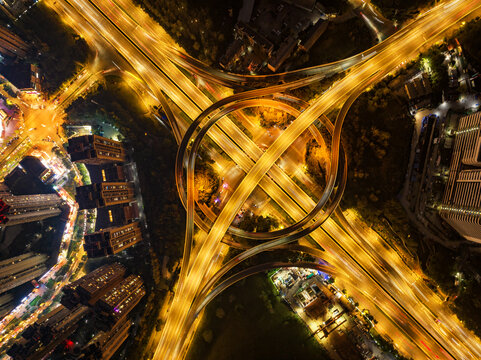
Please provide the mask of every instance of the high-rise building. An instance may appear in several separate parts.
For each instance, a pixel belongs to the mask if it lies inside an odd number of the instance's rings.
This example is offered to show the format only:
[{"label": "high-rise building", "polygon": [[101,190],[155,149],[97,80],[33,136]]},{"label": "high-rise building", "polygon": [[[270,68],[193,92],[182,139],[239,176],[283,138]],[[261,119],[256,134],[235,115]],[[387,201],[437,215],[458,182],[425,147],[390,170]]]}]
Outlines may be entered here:
[{"label": "high-rise building", "polygon": [[127,318],[115,324],[115,326],[108,332],[101,331],[86,345],[80,358],[82,360],[108,360],[112,357],[129,335],[128,331],[131,326],[131,323]]},{"label": "high-rise building", "polygon": [[481,111],[461,118],[455,135],[455,139],[448,180],[445,188],[442,205],[440,207],[440,215],[461,235],[469,240],[481,243]]},{"label": "high-rise building", "polygon": [[21,339],[14,344],[6,353],[15,360],[38,360],[43,359],[68,337],[77,328],[79,321],[83,319],[90,311],[88,307],[80,305],[71,310],[60,305],[52,311],[38,319],[38,321],[24,331]]},{"label": "high-rise building", "polygon": [[63,289],[64,295],[62,298],[61,303],[68,308],[72,308],[80,303],[92,306],[104,295],[122,280],[126,270],[125,267],[118,263],[114,263],[100,267],[77,280],[67,285]]},{"label": "high-rise building", "polygon": [[15,307],[13,302],[14,298],[13,294],[7,293],[5,294],[0,296],[0,318],[2,318],[11,311]]},{"label": "high-rise building", "polygon": [[103,182],[77,187],[76,199],[80,209],[84,209],[97,208],[107,206],[111,206],[130,202],[134,200],[134,185],[130,182]]},{"label": "high-rise building", "polygon": [[102,317],[112,325],[125,318],[130,311],[134,308],[145,294],[146,293],[143,281],[139,276],[134,275],[130,275],[106,294],[97,302],[97,306]]},{"label": "high-rise building", "polygon": [[[29,48],[28,44],[25,42],[18,36],[11,31],[6,28],[7,27],[0,26],[0,52],[3,56],[24,58],[26,55]],[[0,6],[4,6],[1,1],[0,2]]]},{"label": "high-rise building", "polygon": [[84,250],[86,251],[89,258],[101,257],[115,254],[141,241],[142,237],[141,230],[138,221],[124,226],[108,228],[91,234],[85,235],[84,240]]},{"label": "high-rise building", "polygon": [[1,182],[0,185],[0,198],[1,198],[6,195],[11,195],[11,193],[8,187],[5,183]]},{"label": "high-rise building", "polygon": [[29,174],[36,177],[44,183],[49,185],[55,181],[55,175],[52,169],[48,168],[44,166],[40,159],[34,156],[25,156],[20,163],[20,166]]},{"label": "high-rise building", "polygon": [[49,256],[42,254],[27,253],[22,255],[7,259],[0,262],[0,294],[16,287],[43,275],[47,270],[45,263]]},{"label": "high-rise building", "polygon": [[4,193],[0,199],[0,226],[8,226],[41,220],[61,214],[62,199],[56,194],[17,195],[6,194]]},{"label": "high-rise building", "polygon": [[89,164],[105,164],[115,162],[124,162],[126,159],[126,154],[125,150],[120,142],[96,135],[85,135],[77,137],[70,138],[68,142],[68,151],[73,162],[81,162]]}]

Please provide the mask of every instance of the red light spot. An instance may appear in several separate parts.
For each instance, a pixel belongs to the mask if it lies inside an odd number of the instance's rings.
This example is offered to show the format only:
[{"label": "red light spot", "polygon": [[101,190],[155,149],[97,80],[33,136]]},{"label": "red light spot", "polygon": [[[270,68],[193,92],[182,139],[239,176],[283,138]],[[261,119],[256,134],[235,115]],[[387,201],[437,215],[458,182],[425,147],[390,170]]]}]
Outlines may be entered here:
[{"label": "red light spot", "polygon": [[433,351],[421,340],[420,341],[424,346],[425,347],[431,352]]},{"label": "red light spot", "polygon": [[73,351],[74,345],[74,344],[72,340],[68,339],[65,342],[65,350],[71,351],[72,349]]}]

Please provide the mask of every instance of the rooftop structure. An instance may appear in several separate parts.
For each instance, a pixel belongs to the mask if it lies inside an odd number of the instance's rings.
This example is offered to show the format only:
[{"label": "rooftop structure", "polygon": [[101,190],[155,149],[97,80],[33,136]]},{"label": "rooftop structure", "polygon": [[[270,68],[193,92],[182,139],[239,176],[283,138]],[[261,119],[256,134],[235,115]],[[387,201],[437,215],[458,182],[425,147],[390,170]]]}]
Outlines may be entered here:
[{"label": "rooftop structure", "polygon": [[125,225],[131,223],[139,218],[139,210],[136,202],[128,204],[124,204],[102,208],[97,209],[96,232],[107,228]]},{"label": "rooftop structure", "polygon": [[86,305],[93,305],[104,295],[122,280],[126,270],[120,263],[114,263],[113,264],[105,265],[95,270],[75,281],[67,285],[63,289],[64,295],[61,302],[66,307],[71,308],[75,306],[79,303]]},{"label": "rooftop structure", "polygon": [[431,94],[432,92],[431,87],[428,76],[424,71],[420,75],[415,77],[409,81],[404,85],[406,93],[410,101],[418,100]]},{"label": "rooftop structure", "polygon": [[111,206],[130,202],[134,200],[134,185],[130,182],[104,182],[100,183],[96,183],[77,187],[76,201],[78,202],[80,209],[84,209],[97,208],[107,206]]},{"label": "rooftop structure", "polygon": [[280,46],[273,56],[269,59],[268,64],[268,68],[273,72],[277,71],[287,58],[291,55],[293,51],[298,45],[298,40],[294,37],[288,37]]},{"label": "rooftop structure", "polygon": [[77,327],[78,322],[86,316],[90,311],[88,307],[80,305],[71,310],[69,310],[61,305],[49,313],[39,318],[33,325],[26,329],[22,335],[22,339],[16,342],[6,353],[15,360],[39,360],[44,358],[68,337]]},{"label": "rooftop structure", "polygon": [[17,57],[24,58],[26,55],[29,48],[28,44],[24,42],[21,38],[9,30],[2,26],[0,26],[0,53],[5,56],[13,57]]},{"label": "rooftop structure", "polygon": [[440,208],[440,215],[461,235],[469,240],[481,243],[481,112],[480,112],[460,118],[458,129],[456,132],[455,142],[451,161],[449,177],[446,185],[442,204]]},{"label": "rooftop structure", "polygon": [[143,284],[143,280],[138,276],[134,275],[130,275],[106,294],[98,301],[97,305],[104,318],[109,322],[113,324],[123,319],[138,303],[145,294],[145,288]]},{"label": "rooftop structure", "polygon": [[128,331],[131,326],[131,322],[126,319],[118,322],[110,331],[106,332],[101,331],[91,340],[83,350],[83,354],[79,359],[86,360],[108,360],[112,357],[129,335]]},{"label": "rooftop structure", "polygon": [[0,198],[5,195],[11,195],[11,193],[8,187],[5,183],[1,182],[0,185]]},{"label": "rooftop structure", "polygon": [[272,71],[277,71],[294,52],[299,47],[305,51],[309,50],[325,30],[327,26],[327,17],[324,13],[321,6],[314,0],[290,1],[281,1],[261,0],[255,1],[245,0],[239,12],[238,21],[235,28],[235,38],[220,61],[220,65],[230,71],[234,70],[247,71],[260,71],[265,65]]},{"label": "rooftop structure", "polygon": [[20,164],[27,172],[40,179],[43,183],[47,184],[51,184],[54,180],[54,174],[52,170],[45,167],[42,163],[37,157],[31,156],[25,156],[20,163]]},{"label": "rooftop structure", "polygon": [[295,6],[301,9],[311,12],[314,10],[316,4],[316,0],[284,0],[284,2]]},{"label": "rooftop structure", "polygon": [[47,271],[45,264],[49,256],[42,254],[27,253],[22,255],[7,259],[0,262],[0,294],[41,276]]},{"label": "rooftop structure", "polygon": [[125,150],[120,142],[96,135],[85,135],[77,137],[70,138],[68,142],[68,151],[73,162],[81,162],[89,164],[105,164],[115,162],[122,162],[126,160],[126,154]]},{"label": "rooftop structure", "polygon": [[238,22],[244,23],[248,23],[250,20],[253,11],[255,0],[244,0],[238,16]]},{"label": "rooftop structure", "polygon": [[2,318],[7,314],[15,307],[13,302],[14,298],[15,297],[11,294],[7,293],[1,296],[0,297],[0,318]]},{"label": "rooftop structure", "polygon": [[41,220],[61,214],[62,199],[56,194],[17,195],[6,194],[4,193],[0,199],[0,226],[8,226]]},{"label": "rooftop structure", "polygon": [[84,238],[84,248],[89,258],[92,258],[116,254],[133,245],[141,241],[142,237],[141,230],[139,226],[139,222],[136,222],[122,226],[110,228],[87,235]]},{"label": "rooftop structure", "polygon": [[320,20],[322,21],[317,21],[317,23],[313,26],[311,28],[308,32],[307,35],[304,40],[300,45],[300,49],[301,49],[306,52],[310,50],[311,48],[317,41],[320,37],[326,30],[328,26],[328,21],[324,21]]},{"label": "rooftop structure", "polygon": [[125,165],[119,164],[109,164],[105,165],[88,165],[88,169],[92,183],[109,182],[120,182],[127,181],[131,180],[128,175],[129,175]]}]

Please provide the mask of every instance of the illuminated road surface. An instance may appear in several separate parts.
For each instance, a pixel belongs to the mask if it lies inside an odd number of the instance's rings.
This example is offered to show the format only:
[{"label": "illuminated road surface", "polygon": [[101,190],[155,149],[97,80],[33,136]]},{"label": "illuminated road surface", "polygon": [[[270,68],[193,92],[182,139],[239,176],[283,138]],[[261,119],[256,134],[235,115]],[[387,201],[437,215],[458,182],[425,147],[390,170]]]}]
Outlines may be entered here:
[{"label": "illuminated road surface", "polygon": [[[459,1],[458,3],[452,3],[453,5],[449,7],[443,7],[446,5],[442,5],[439,7],[436,15],[434,15],[434,11],[431,12],[431,16],[421,24],[424,24],[422,28],[421,27],[412,29],[409,32],[412,39],[409,39],[408,43],[409,43],[411,47],[402,48],[402,49],[391,50],[392,53],[389,53],[390,44],[386,45],[388,50],[384,50],[382,52],[387,59],[387,64],[379,63],[379,59],[378,56],[382,54],[379,52],[377,56],[376,54],[376,58],[378,58],[377,63],[373,64],[371,69],[369,69],[364,65],[355,70],[345,79],[339,83],[344,83],[345,85],[344,89],[347,94],[351,90],[349,86],[349,80],[353,84],[362,83],[362,78],[372,74],[368,74],[369,72],[373,72],[378,70],[382,68],[389,70],[391,69],[404,60],[413,52],[415,51],[417,47],[424,42],[424,37],[429,38],[431,34],[430,31],[438,32],[443,27],[438,24],[442,23],[451,24],[453,20],[459,18],[461,11],[465,11],[467,7],[473,4],[473,2],[464,2],[460,5]],[[138,56],[138,50],[131,50],[131,43],[130,46],[127,41],[117,34],[115,34],[115,30],[113,31],[107,28],[102,28],[104,36],[108,37],[113,36],[110,39],[110,43],[117,48],[120,52],[124,51],[129,59],[131,59],[134,66],[142,76],[147,83],[152,83],[156,82],[155,79],[160,79],[161,77],[155,74],[156,69],[154,72],[148,71],[150,66],[145,60],[145,59],[142,55]],[[192,100],[189,99],[184,95],[183,97],[186,98],[188,99],[181,99],[182,98],[179,94],[179,92],[177,89],[177,93],[173,92],[172,91],[172,95],[168,94],[184,111],[188,112],[193,110],[199,112],[196,108],[196,106],[192,106]],[[262,160],[262,163],[258,167],[257,173],[257,177],[261,176],[265,168],[270,169],[270,164],[277,154],[274,148],[269,155],[266,153],[270,158],[264,158],[268,160]],[[432,321],[432,315],[428,316],[426,314],[422,314],[426,311],[413,309],[409,311],[413,311],[416,318],[422,319],[423,325],[432,328],[434,327],[434,324],[430,324]],[[332,102],[330,104],[324,97],[321,106],[318,105],[316,109],[312,110],[310,116],[313,116],[313,112],[318,115],[321,110],[325,110],[327,108],[327,104],[331,105],[337,102],[345,96],[345,92],[341,94],[343,95],[338,98],[340,99],[331,99]],[[348,243],[353,241],[343,233],[338,231],[337,233],[326,226],[327,231],[334,237],[339,241],[346,240]],[[468,346],[472,348],[476,348],[476,344],[469,343],[462,333],[460,329],[455,326],[454,325],[451,329],[457,333],[458,339],[463,339],[464,343],[468,342]],[[414,299],[416,304],[422,308],[422,305],[415,295],[406,294],[406,295],[402,294],[398,301],[404,301],[405,297],[407,297],[410,299]],[[415,339],[419,338],[423,341],[429,345],[430,349],[434,349],[435,352],[438,347],[436,346],[431,346],[432,340],[428,339],[422,340],[422,336],[426,336],[422,334],[419,336],[415,335],[410,335],[410,337]],[[373,287],[373,281],[368,279],[365,281],[371,286],[366,286],[368,291],[366,292],[371,294],[376,293],[371,290],[378,288],[375,283]],[[449,339],[449,335],[444,337],[440,340],[448,344],[451,344],[450,348],[457,347],[456,343],[457,339],[453,341]],[[178,87],[183,88],[181,89],[188,88],[192,88],[192,85],[189,80],[190,85],[181,81],[176,83]],[[356,259],[357,261],[362,262],[363,265],[368,266],[372,256],[367,255],[366,257],[367,263],[364,262],[363,256],[360,257],[360,259]],[[285,144],[279,143],[276,151],[279,152],[282,147],[281,145],[279,148],[279,144],[285,146],[286,146],[292,138],[286,138],[283,136]],[[364,69],[364,72],[359,74],[357,78],[358,81],[353,82],[352,73],[359,73],[359,69]],[[381,276],[378,267],[374,273],[379,279],[379,281],[384,281],[382,274]],[[97,17],[97,20],[90,22],[94,23],[102,24],[106,22],[101,17]],[[156,84],[155,87],[161,86],[165,84],[169,85],[164,77],[162,83]],[[254,186],[257,180],[252,174],[253,181],[252,179],[250,185]],[[196,98],[196,104],[203,108],[207,107],[201,102],[198,103]],[[164,90],[168,93],[170,89],[168,89],[173,87],[171,83],[170,86],[166,86]],[[353,273],[356,273],[356,268],[358,269],[357,272],[359,272],[359,267],[355,265],[352,269]],[[349,265],[349,258],[342,260],[337,260],[337,263],[343,263],[343,261],[347,261]],[[394,318],[398,316],[395,312],[390,311]],[[268,191],[270,196],[274,198],[272,191]],[[95,17],[97,15],[88,13],[87,16],[91,16]],[[305,120],[307,118],[306,123],[311,120],[306,116],[304,116]],[[423,345],[421,345],[417,342],[416,346],[423,348]],[[173,306],[171,314],[175,312],[175,306]],[[389,279],[385,281],[388,282],[388,284],[382,284],[386,286],[390,284],[389,283]],[[424,356],[429,356],[435,358],[435,355],[428,355],[428,354]],[[342,254],[338,254],[345,258],[346,258],[346,255]],[[81,11],[86,11],[87,5]],[[442,350],[438,350],[439,353],[441,357]],[[246,189],[246,191],[251,191],[254,189]],[[219,227],[226,226],[222,223]],[[386,51],[388,51],[389,54],[386,57]],[[421,350],[429,352],[433,350]],[[210,133],[211,138],[215,138]],[[408,276],[412,272],[407,272]],[[464,351],[464,349],[459,349],[459,351]],[[384,308],[384,304],[382,301],[381,303]],[[270,188],[273,186],[269,185],[267,186]],[[330,90],[327,94],[332,93]],[[125,51],[126,49],[130,49],[129,51]],[[437,331],[435,328],[434,332],[436,333]],[[176,332],[174,330],[174,338]],[[394,339],[397,344],[399,342]],[[449,19],[448,13],[451,17]],[[120,19],[118,16],[116,22],[118,18],[120,22]],[[375,59],[373,57],[370,61]],[[299,129],[303,127],[300,125]],[[233,150],[237,151],[235,147]],[[122,44],[123,43],[126,45],[122,46]],[[139,33],[141,30],[139,27]],[[164,67],[164,64],[160,65]],[[344,235],[345,239],[342,239]],[[428,291],[427,294],[431,294]],[[162,350],[162,346],[158,346],[161,348]],[[457,11],[459,13],[454,13]],[[470,356],[466,358],[471,358]],[[430,22],[431,24],[431,29],[430,26]],[[399,308],[396,310],[399,311]],[[128,52],[132,51],[132,53]],[[241,165],[243,168],[245,167]],[[324,238],[326,237],[324,234]],[[148,81],[146,80],[151,79]],[[406,39],[403,40],[406,41]],[[336,85],[339,86],[339,84]],[[294,130],[291,131],[294,132]],[[396,292],[393,293],[396,294]],[[387,304],[386,307],[387,310]],[[411,322],[411,320],[408,321]]]},{"label": "illuminated road surface", "polygon": [[[369,86],[371,82],[384,76],[407,58],[411,58],[418,53],[418,48],[424,43],[424,39],[439,33],[444,23],[451,24],[453,19],[459,19],[459,10],[455,5],[448,8],[443,5],[443,12],[444,18],[437,17],[424,23],[423,27],[415,28],[396,41],[392,41],[388,49],[381,52],[353,71],[344,79],[335,84],[330,91],[323,95],[298,117],[264,154],[256,163],[243,180],[229,200],[214,224],[191,266],[187,279],[188,284],[177,293],[179,300],[177,309],[175,299],[170,316],[164,329],[164,335],[154,358],[175,358],[178,354],[178,346],[179,340],[175,338],[179,333],[181,327],[175,323],[180,323],[197,290],[196,286],[204,279],[202,272],[210,260],[213,254],[217,253],[220,241],[231,223],[251,192],[277,160],[300,135],[322,114],[326,112],[344,99],[354,90],[359,93]],[[452,351],[458,356],[471,349],[456,346]],[[471,10],[469,4],[479,6],[477,1],[470,4],[464,3],[463,8]],[[449,357],[446,351],[442,349],[443,355]],[[439,355],[426,353],[429,357]],[[428,351],[432,352],[430,347],[425,346]],[[173,324],[169,329],[170,318]],[[422,324],[426,327],[433,327],[428,324]],[[377,75],[372,79],[372,73]]]}]

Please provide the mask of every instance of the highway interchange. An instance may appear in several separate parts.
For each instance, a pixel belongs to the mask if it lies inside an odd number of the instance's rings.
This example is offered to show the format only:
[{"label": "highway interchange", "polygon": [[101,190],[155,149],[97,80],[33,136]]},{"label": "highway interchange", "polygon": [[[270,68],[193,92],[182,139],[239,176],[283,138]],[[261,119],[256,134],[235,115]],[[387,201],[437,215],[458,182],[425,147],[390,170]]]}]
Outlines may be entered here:
[{"label": "highway interchange", "polygon": [[[351,68],[344,77],[311,103],[270,147],[264,152],[227,117],[223,117],[206,133],[246,174],[207,233],[201,235],[202,241],[190,251],[191,238],[186,243],[187,255],[167,321],[156,345],[154,359],[175,359],[183,356],[188,346],[192,325],[188,319],[198,311],[193,304],[202,302],[207,293],[203,287],[221,266],[222,254],[225,250],[221,241],[236,215],[254,189],[258,185],[298,223],[317,205],[276,163],[294,141],[325,113],[344,104],[333,129],[332,163],[338,162],[339,138],[343,119],[350,105],[361,92],[408,60],[416,56],[421,46],[435,42],[446,29],[480,7],[481,1],[449,1],[443,2],[367,52],[342,62],[282,76],[283,84],[275,85],[281,78],[276,76],[259,78],[238,76],[214,71],[177,51],[172,51],[172,42],[161,28],[128,0],[108,1],[45,0],[62,18],[97,48],[100,57],[130,65],[151,96],[151,102],[160,102],[166,111],[179,143],[186,128],[207,109],[206,115],[210,115],[212,102],[177,66],[181,66],[219,84],[252,87],[259,83],[267,87],[242,93],[219,104],[224,113],[237,109],[241,101],[257,100],[258,105],[279,106],[284,103],[270,98],[272,94],[284,91],[295,81],[306,84],[345,69]],[[320,227],[310,233],[311,238],[324,248],[323,258],[337,269],[336,279],[365,307],[370,309],[379,322],[378,331],[391,337],[400,351],[414,358],[471,359],[481,358],[481,346],[476,338],[467,331],[412,269],[391,249],[387,249],[380,238],[362,233],[346,223],[343,229],[331,219],[327,219]],[[329,184],[320,203],[326,204],[338,178],[336,166],[331,173]],[[193,219],[193,198],[188,192],[193,176],[187,183],[187,209]],[[189,220],[186,234],[192,238],[193,223]],[[280,234],[278,245],[289,242]]]}]

